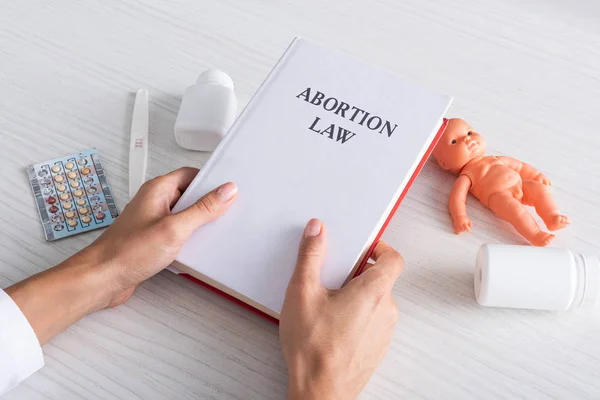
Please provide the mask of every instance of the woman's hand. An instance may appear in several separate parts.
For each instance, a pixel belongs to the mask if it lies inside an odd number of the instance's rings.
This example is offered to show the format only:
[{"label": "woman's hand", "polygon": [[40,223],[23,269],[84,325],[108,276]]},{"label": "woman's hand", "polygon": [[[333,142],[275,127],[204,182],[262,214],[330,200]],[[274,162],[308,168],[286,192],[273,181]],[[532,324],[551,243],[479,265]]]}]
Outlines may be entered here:
[{"label": "woman's hand", "polygon": [[92,244],[55,267],[35,275],[6,289],[8,293],[26,316],[41,344],[46,343],[71,324],[94,311],[121,304],[129,298],[140,283],[154,275],[174,261],[181,247],[195,230],[224,214],[236,198],[237,188],[233,183],[227,183],[209,193],[190,207],[173,215],[170,210],[199,171],[194,168],[182,168],[146,182],[112,225]]},{"label": "woman's hand", "polygon": [[392,287],[403,269],[403,258],[393,249],[382,241],[377,245],[373,254],[374,264],[369,264],[361,275],[353,279],[340,290],[328,290],[320,283],[320,272],[326,253],[326,232],[320,220],[311,220],[307,225],[301,242],[297,264],[286,294],[280,321],[280,337],[283,351],[288,367],[288,399],[353,399],[361,392],[387,351],[393,336],[393,328],[398,316],[398,310],[392,295]]},{"label": "woman's hand", "polygon": [[224,214],[237,196],[237,189],[234,183],[226,183],[209,193],[187,209],[175,214],[171,214],[171,209],[198,172],[198,169],[185,167],[146,182],[112,225],[92,245],[90,250],[97,253],[102,264],[107,265],[106,271],[110,278],[107,282],[109,306],[116,306],[127,300],[139,284],[162,270],[174,261],[184,243],[199,227],[210,222]]}]

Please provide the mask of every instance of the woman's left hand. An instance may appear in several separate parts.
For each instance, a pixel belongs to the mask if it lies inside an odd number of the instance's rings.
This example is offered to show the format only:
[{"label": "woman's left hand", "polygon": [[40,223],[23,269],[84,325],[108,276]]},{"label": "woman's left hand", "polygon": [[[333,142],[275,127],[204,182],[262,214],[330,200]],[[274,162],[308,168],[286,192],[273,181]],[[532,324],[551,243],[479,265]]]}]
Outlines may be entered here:
[{"label": "woman's left hand", "polygon": [[171,209],[197,174],[199,169],[185,167],[146,182],[116,220],[95,242],[58,265],[7,288],[8,293],[28,319],[41,344],[46,343],[71,324],[94,311],[122,304],[130,297],[140,283],[156,274],[174,261],[184,243],[197,229],[224,214],[236,198],[238,188],[232,183],[226,183],[207,194],[187,209],[173,214]]},{"label": "woman's left hand", "polygon": [[109,306],[119,305],[128,299],[140,283],[156,274],[173,262],[187,239],[199,228],[224,214],[237,196],[237,188],[234,183],[227,183],[210,192],[188,208],[176,214],[170,213],[172,208],[198,172],[197,168],[185,167],[146,182],[112,225],[90,247],[90,251],[96,252],[100,258],[100,264],[106,265],[107,271],[111,277],[109,285],[111,290]]}]

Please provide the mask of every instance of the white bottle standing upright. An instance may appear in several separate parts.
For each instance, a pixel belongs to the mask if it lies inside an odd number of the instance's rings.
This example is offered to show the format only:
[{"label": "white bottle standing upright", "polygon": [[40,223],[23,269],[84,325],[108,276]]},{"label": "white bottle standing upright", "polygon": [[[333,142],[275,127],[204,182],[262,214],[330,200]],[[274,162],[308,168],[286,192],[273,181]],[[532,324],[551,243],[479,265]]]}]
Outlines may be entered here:
[{"label": "white bottle standing upright", "polygon": [[490,245],[486,244],[481,247],[477,256],[474,280],[475,296],[479,304],[485,306],[560,311],[581,307],[592,307],[600,304],[600,260],[596,257],[583,256],[566,249],[505,245]]},{"label": "white bottle standing upright", "polygon": [[233,123],[237,112],[237,103],[232,79],[225,73],[219,70],[213,69],[204,72],[200,75],[195,85],[189,87],[184,94],[177,117],[174,130],[176,141],[183,148],[200,151],[213,151],[225,135]]}]

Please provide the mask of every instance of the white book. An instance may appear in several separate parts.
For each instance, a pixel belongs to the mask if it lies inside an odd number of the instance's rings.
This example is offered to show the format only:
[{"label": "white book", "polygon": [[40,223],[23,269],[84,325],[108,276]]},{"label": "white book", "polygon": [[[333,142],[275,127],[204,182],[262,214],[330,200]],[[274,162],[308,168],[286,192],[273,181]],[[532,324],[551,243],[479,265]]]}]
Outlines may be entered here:
[{"label": "white book", "polygon": [[322,283],[329,288],[339,288],[365,263],[388,220],[430,153],[445,124],[444,115],[451,102],[451,98],[395,76],[391,73],[364,63],[340,52],[298,38],[293,41],[210,158],[172,210],[177,212],[191,205],[202,196],[223,183],[233,181],[239,186],[237,199],[226,215],[196,231],[182,249],[174,266],[181,271],[273,318],[278,320],[287,286],[295,265],[299,241],[307,221],[315,216],[323,221],[328,233],[328,252],[321,274]]}]

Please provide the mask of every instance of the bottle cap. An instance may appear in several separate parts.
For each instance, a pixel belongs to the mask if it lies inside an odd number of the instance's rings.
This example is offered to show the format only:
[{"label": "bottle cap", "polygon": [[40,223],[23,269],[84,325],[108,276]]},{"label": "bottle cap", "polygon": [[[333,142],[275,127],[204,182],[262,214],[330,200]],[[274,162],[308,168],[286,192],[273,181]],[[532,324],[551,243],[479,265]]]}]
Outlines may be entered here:
[{"label": "bottle cap", "polygon": [[217,69],[211,69],[207,70],[200,74],[197,80],[197,84],[201,84],[210,83],[217,84],[228,88],[232,90],[234,89],[234,85],[233,81],[229,75],[222,71]]},{"label": "bottle cap", "polygon": [[600,297],[600,260],[598,257],[582,256],[584,269],[585,283],[583,297],[581,303],[581,307],[592,307],[599,303]]}]

